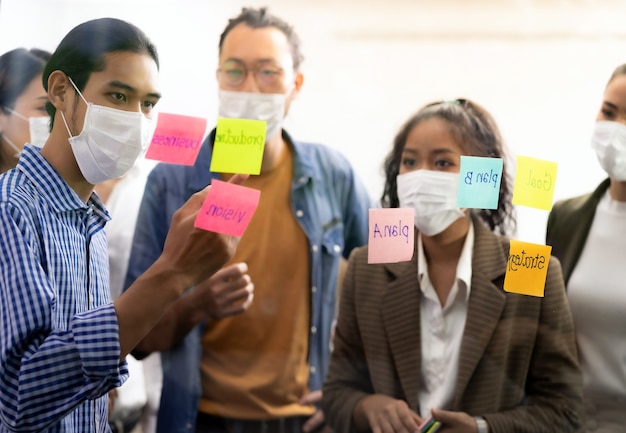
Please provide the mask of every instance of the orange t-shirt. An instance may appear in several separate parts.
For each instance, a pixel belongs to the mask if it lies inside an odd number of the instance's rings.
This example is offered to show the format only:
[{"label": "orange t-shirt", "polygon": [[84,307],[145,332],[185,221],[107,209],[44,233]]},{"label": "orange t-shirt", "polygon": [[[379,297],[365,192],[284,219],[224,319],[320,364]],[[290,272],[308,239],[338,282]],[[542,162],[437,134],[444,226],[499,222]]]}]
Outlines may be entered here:
[{"label": "orange t-shirt", "polygon": [[202,412],[227,417],[250,419],[268,419],[280,417],[312,414],[315,410],[313,406],[302,406],[297,401],[308,392],[308,349],[311,303],[308,240],[292,211],[290,199],[294,158],[288,148],[283,153],[281,162],[272,170],[249,178],[243,185],[261,190],[259,205],[230,263],[246,262],[254,285],[254,300],[249,310],[240,315],[209,323],[203,336],[203,351],[201,370],[203,395],[198,408]]}]

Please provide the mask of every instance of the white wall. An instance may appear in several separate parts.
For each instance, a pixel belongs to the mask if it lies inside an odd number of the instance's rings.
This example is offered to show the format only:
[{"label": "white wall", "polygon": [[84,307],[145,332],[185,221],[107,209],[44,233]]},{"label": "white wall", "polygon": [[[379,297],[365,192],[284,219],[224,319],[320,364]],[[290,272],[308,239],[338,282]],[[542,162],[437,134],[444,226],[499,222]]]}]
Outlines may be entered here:
[{"label": "white wall", "polygon": [[[290,114],[288,124],[290,132],[298,138],[326,143],[346,153],[376,198],[382,190],[381,163],[400,124],[423,104],[434,100],[468,97],[485,106],[496,118],[512,153],[556,161],[559,165],[555,200],[589,191],[604,177],[588,144],[606,80],[617,65],[626,62],[626,2],[603,0],[517,0],[274,0],[260,1],[219,0],[0,0],[0,52],[20,46],[54,49],[64,34],[81,21],[102,16],[113,16],[131,21],[145,31],[157,45],[161,58],[161,77],[164,94],[160,110],[216,118],[215,74],[218,36],[229,18],[237,14],[243,5],[269,5],[271,10],[294,24],[303,41],[305,85]],[[543,243],[547,211],[518,207],[518,239]]]}]

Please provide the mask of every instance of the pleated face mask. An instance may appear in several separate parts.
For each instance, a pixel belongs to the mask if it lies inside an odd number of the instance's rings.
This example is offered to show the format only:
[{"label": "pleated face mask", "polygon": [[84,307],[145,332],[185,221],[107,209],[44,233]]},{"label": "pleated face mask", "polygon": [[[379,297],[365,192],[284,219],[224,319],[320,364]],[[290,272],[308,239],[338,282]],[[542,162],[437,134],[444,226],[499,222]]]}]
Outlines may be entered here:
[{"label": "pleated face mask", "polygon": [[424,235],[433,236],[442,232],[458,219],[464,216],[464,212],[456,206],[457,200],[459,174],[420,169],[403,174],[397,175],[397,190],[400,207],[405,208],[413,208],[415,212],[415,225]]}]

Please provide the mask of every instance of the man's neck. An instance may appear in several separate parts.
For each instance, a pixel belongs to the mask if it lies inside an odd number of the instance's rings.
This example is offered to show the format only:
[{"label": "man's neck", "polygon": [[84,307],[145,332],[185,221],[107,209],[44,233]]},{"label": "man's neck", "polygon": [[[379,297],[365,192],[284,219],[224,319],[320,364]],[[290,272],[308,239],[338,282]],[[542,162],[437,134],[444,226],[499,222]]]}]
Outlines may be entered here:
[{"label": "man's neck", "polygon": [[79,168],[68,140],[66,130],[59,134],[59,129],[52,132],[49,138],[41,151],[42,155],[48,162],[86,204],[94,190],[94,186],[86,181]]},{"label": "man's neck", "polygon": [[287,145],[280,132],[276,134],[270,140],[266,141],[261,169],[261,173],[265,172],[270,171],[279,163],[285,150]]}]

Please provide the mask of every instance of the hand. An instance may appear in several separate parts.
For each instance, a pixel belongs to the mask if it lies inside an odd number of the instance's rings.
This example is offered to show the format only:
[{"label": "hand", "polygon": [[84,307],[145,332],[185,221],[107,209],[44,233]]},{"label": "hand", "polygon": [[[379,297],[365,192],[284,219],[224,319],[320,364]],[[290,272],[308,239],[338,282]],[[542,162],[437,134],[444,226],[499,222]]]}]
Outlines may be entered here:
[{"label": "hand", "polygon": [[[239,237],[220,234],[199,229],[194,227],[195,220],[209,191],[210,185],[203,190],[195,194],[179,209],[174,213],[169,231],[166,238],[162,254],[160,258],[173,272],[186,278],[184,286],[188,288],[194,286],[216,272],[232,257],[239,241]],[[229,181],[231,183],[240,184],[249,176],[245,175],[234,175]]]},{"label": "hand", "polygon": [[434,409],[433,408],[432,413],[434,419],[441,422],[442,426],[438,433],[477,433],[478,430],[476,422],[472,416],[464,412],[457,412]]},{"label": "hand", "polygon": [[211,319],[216,320],[242,313],[248,309],[253,300],[253,294],[254,286],[248,274],[248,268],[246,263],[238,263],[227,266],[221,269],[208,279],[196,286],[189,296],[195,310],[203,316],[201,320]]},{"label": "hand", "polygon": [[[331,430],[329,426],[325,425],[325,418],[323,413],[321,410],[317,410],[306,422],[303,427],[303,433],[310,433],[314,431],[321,433],[331,433]],[[318,390],[310,393],[306,395],[300,399],[300,404],[305,405],[315,404],[320,402],[322,398],[322,390]]]},{"label": "hand", "polygon": [[419,426],[423,420],[414,412],[410,409],[405,401],[396,399],[382,394],[374,394],[362,398],[357,404],[356,411],[366,416],[369,426],[373,433],[415,433],[419,432]]}]

